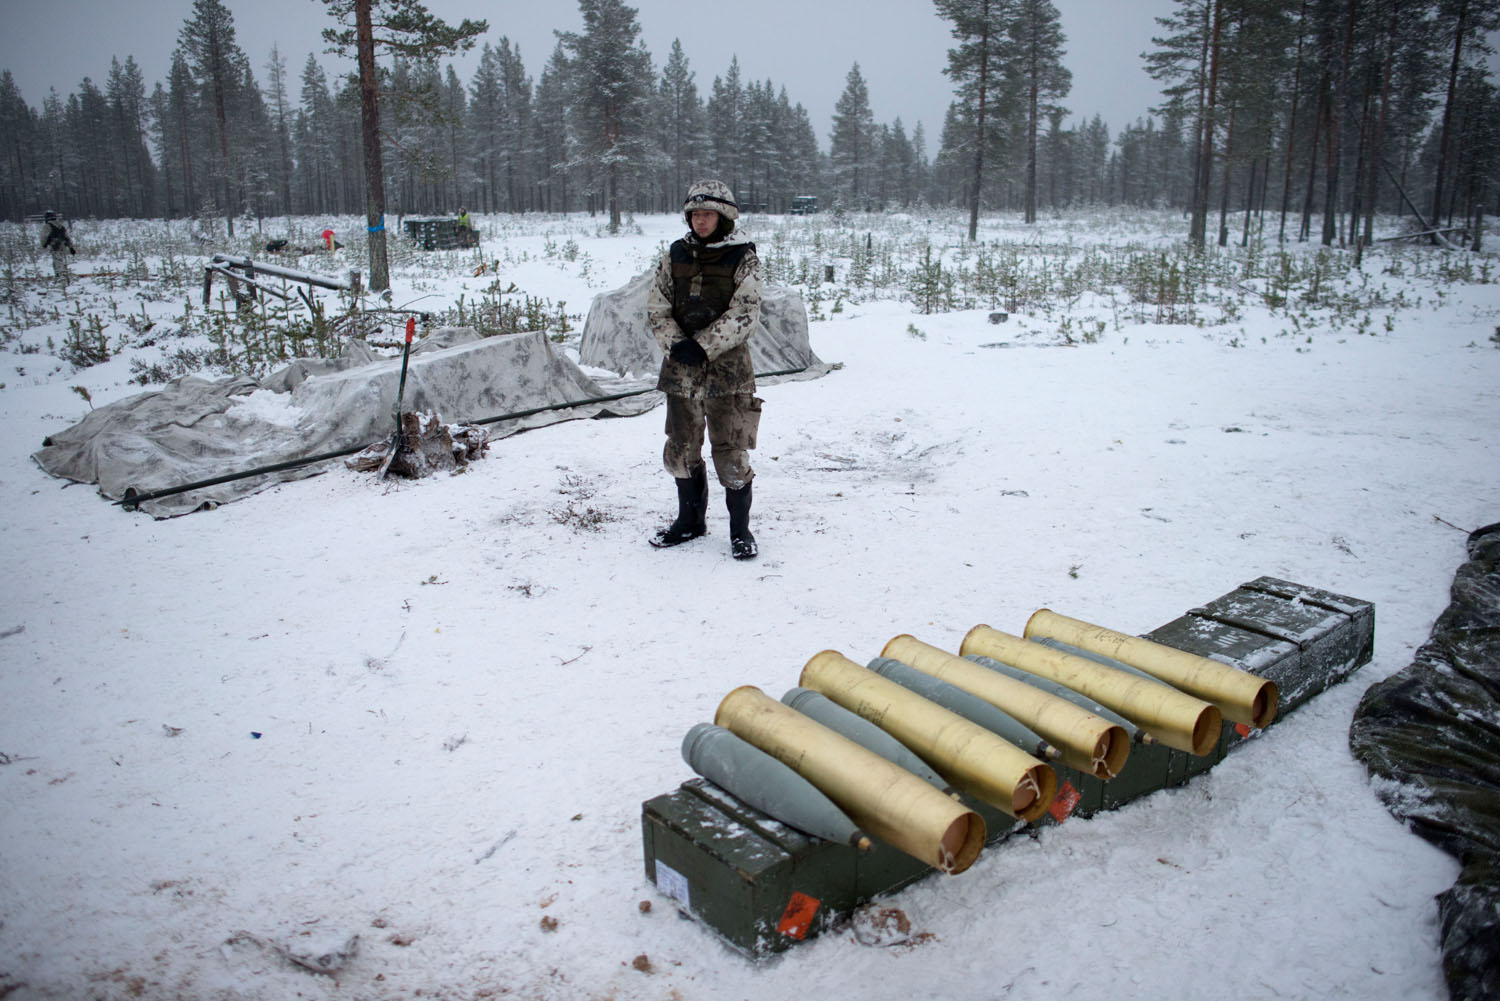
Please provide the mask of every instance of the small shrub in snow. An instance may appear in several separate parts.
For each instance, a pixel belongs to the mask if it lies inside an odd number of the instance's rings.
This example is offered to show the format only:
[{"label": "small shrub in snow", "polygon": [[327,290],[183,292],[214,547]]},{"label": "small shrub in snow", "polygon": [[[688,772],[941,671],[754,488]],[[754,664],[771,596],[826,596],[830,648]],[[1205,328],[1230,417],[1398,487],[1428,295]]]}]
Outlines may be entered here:
[{"label": "small shrub in snow", "polygon": [[80,370],[109,360],[111,353],[104,332],[104,323],[99,316],[90,313],[87,317],[75,318],[68,321],[68,333],[58,356]]}]

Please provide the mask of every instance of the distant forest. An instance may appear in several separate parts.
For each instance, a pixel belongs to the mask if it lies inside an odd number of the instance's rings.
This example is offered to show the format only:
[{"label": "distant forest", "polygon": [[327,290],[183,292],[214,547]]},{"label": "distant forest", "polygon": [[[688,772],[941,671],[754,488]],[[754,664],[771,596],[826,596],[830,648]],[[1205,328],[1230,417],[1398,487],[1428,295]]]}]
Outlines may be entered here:
[{"label": "distant forest", "polygon": [[[1068,55],[1052,0],[932,0],[954,36],[947,70],[954,92],[931,160],[922,128],[875,122],[858,62],[851,65],[825,144],[815,133],[805,108],[773,80],[744,80],[735,58],[704,88],[678,42],[659,67],[640,39],[635,10],[616,0],[579,0],[586,31],[565,34],[535,75],[506,37],[484,44],[468,81],[437,59],[382,55],[378,79],[385,212],[394,215],[476,212],[668,211],[676,208],[689,181],[703,174],[723,178],[752,211],[785,212],[796,195],[818,195],[824,208],[875,211],[938,205],[1023,214],[1084,204],[1171,207],[1187,213],[1191,242],[1248,240],[1253,232],[1328,242],[1354,240],[1376,211],[1408,213],[1421,227],[1478,233],[1500,196],[1500,95],[1485,69],[1486,35],[1500,27],[1500,0],[1178,0],[1142,59],[1162,87],[1160,103],[1114,134],[1101,118],[1067,127]],[[236,42],[232,15],[219,0],[194,0],[166,79],[148,86],[132,57],[111,61],[101,86],[88,77],[66,98],[52,92],[37,109],[25,103],[8,69],[0,75],[0,216],[16,221],[50,208],[72,217],[196,217],[228,220],[291,214],[358,214],[368,209],[358,75],[330,77],[312,54],[295,75],[277,50],[259,75]]]}]

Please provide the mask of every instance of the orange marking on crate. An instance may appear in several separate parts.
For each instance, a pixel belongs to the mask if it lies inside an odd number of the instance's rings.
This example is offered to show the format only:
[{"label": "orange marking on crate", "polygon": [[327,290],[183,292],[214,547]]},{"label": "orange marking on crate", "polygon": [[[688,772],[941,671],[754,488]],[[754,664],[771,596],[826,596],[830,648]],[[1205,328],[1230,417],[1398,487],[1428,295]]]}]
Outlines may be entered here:
[{"label": "orange marking on crate", "polygon": [[778,925],[778,932],[799,941],[804,939],[821,904],[820,900],[797,891],[793,893]]},{"label": "orange marking on crate", "polygon": [[1069,817],[1081,799],[1081,794],[1070,782],[1065,781],[1047,810],[1057,823],[1061,823]]}]

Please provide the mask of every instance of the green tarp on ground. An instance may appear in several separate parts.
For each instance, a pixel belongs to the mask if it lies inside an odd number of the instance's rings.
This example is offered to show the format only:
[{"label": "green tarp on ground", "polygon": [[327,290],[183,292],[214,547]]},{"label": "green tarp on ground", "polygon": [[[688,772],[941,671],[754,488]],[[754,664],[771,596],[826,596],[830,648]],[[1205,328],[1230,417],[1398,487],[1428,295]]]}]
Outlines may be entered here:
[{"label": "green tarp on ground", "polygon": [[1356,710],[1350,731],[1351,749],[1377,779],[1376,791],[1389,810],[1423,837],[1457,857],[1464,867],[1458,883],[1438,896],[1445,978],[1454,1001],[1492,1001],[1500,996],[1500,523],[1473,532],[1468,539],[1469,560],[1458,569],[1451,590],[1451,603],[1435,623],[1429,641],[1418,650],[1411,665],[1369,689]]}]

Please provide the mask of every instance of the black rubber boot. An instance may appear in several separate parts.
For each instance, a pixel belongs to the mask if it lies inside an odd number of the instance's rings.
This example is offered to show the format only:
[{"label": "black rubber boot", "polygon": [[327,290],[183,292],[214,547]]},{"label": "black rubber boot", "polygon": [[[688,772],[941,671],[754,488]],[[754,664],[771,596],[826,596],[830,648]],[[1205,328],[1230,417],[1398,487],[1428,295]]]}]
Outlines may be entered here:
[{"label": "black rubber boot", "polygon": [[678,515],[671,525],[658,531],[649,541],[655,548],[670,548],[706,534],[706,514],[708,502],[708,486],[705,466],[699,468],[692,477],[675,479],[678,498]]},{"label": "black rubber boot", "polygon": [[730,518],[731,551],[734,559],[742,560],[755,558],[758,552],[756,541],[749,528],[749,517],[752,500],[752,484],[747,483],[743,488],[726,491],[726,504]]}]

